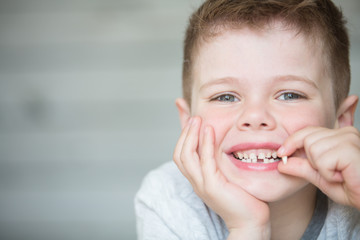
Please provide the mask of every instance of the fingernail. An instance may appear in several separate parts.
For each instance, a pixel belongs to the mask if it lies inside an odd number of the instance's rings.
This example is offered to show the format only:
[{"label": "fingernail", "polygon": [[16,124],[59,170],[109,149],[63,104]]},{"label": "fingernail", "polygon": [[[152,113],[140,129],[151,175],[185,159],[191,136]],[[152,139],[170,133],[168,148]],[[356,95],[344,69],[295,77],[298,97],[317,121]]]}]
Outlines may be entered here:
[{"label": "fingernail", "polygon": [[204,134],[209,134],[210,130],[210,127],[208,126],[206,126],[204,132],[206,133]]},{"label": "fingernail", "polygon": [[192,117],[192,120],[191,125],[193,126],[197,126],[199,122],[199,118],[195,117]]},{"label": "fingernail", "polygon": [[279,156],[283,156],[285,151],[285,149],[282,145],[278,150],[277,152]]},{"label": "fingernail", "polygon": [[188,125],[192,125],[193,119],[193,117],[190,117],[188,121]]}]

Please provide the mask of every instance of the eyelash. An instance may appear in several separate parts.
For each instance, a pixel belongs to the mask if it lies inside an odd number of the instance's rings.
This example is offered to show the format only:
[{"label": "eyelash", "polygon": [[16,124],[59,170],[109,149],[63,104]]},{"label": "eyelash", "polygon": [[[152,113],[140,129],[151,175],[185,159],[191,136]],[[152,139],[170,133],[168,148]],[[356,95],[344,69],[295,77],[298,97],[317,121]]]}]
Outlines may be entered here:
[{"label": "eyelash", "polygon": [[[277,99],[283,101],[293,101],[302,99],[306,99],[306,96],[300,93],[296,92],[282,92]],[[288,99],[285,99],[285,95],[290,96],[292,97]],[[280,99],[283,95],[284,99]]]},{"label": "eyelash", "polygon": [[[297,92],[293,92],[289,91],[287,92],[281,92],[281,93],[277,98],[278,100],[285,101],[294,101],[302,99],[306,99],[307,97],[303,94]],[[210,99],[210,101],[215,101],[227,103],[237,102],[240,101],[238,97],[231,93],[226,93],[224,94],[216,95],[216,96]],[[285,98],[290,97],[287,99]]]},{"label": "eyelash", "polygon": [[[238,97],[237,97],[233,94],[229,93],[225,93],[225,94],[218,95],[210,99],[210,101],[216,101],[228,103],[240,101]],[[226,97],[227,97],[227,99],[223,99]]]}]

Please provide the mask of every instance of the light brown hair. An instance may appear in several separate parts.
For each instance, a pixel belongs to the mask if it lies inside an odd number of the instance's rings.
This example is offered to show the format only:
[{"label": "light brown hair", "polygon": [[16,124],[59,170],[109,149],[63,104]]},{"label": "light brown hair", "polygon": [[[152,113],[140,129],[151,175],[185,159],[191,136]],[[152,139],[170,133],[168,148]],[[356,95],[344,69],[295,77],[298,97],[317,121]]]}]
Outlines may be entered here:
[{"label": "light brown hair", "polygon": [[257,29],[261,29],[275,21],[279,21],[286,26],[306,35],[314,41],[323,51],[326,70],[326,74],[332,79],[332,86],[335,106],[338,107],[348,94],[350,85],[349,40],[347,30],[345,26],[346,22],[340,9],[337,8],[331,0],[206,0],[192,15],[189,20],[189,24],[186,33],[184,43],[183,76],[183,96],[189,105],[191,104],[192,78],[193,65],[197,50],[202,42],[218,34],[227,29],[236,29],[245,26],[251,27]]}]

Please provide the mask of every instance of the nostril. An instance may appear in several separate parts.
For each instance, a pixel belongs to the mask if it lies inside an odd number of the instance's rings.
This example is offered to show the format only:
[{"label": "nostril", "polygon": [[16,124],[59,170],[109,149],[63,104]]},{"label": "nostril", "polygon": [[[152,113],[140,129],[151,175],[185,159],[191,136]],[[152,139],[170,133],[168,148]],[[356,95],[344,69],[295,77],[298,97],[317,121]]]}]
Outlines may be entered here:
[{"label": "nostril", "polygon": [[267,109],[262,112],[253,110],[250,109],[249,111],[241,113],[236,121],[236,127],[241,130],[261,130],[259,129],[266,130],[270,130],[275,128],[276,126],[276,122],[272,115],[268,113]]},{"label": "nostril", "polygon": [[[243,123],[243,127],[248,128],[249,128],[253,126],[253,124],[247,123]],[[268,124],[266,123],[261,123],[257,126],[264,128],[262,127],[268,127]]]}]

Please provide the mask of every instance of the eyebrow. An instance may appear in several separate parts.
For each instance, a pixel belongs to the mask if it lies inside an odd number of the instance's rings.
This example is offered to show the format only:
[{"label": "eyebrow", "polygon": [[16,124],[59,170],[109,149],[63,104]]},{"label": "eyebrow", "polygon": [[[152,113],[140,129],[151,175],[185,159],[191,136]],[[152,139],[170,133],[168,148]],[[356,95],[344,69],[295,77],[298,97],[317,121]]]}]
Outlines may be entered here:
[{"label": "eyebrow", "polygon": [[239,79],[232,77],[223,77],[225,78],[220,78],[212,80],[209,81],[200,86],[200,87],[199,91],[213,86],[225,84],[230,85],[238,85],[239,83]]},{"label": "eyebrow", "polygon": [[[238,85],[242,82],[241,79],[236,78],[232,77],[223,77],[225,78],[220,78],[212,80],[209,81],[200,86],[200,87],[199,91],[213,86],[225,84],[228,85]],[[305,82],[306,83],[317,89],[319,89],[319,88],[315,82],[305,77],[294,75],[281,75],[273,77],[275,78],[272,79],[277,82],[280,81],[280,82],[291,81]]]},{"label": "eyebrow", "polygon": [[308,84],[317,89],[319,89],[319,88],[315,81],[313,81],[310,79],[309,78],[295,75],[280,75],[282,76],[277,76],[276,75],[275,80],[280,81],[290,81],[288,80],[295,81],[304,82]]}]

